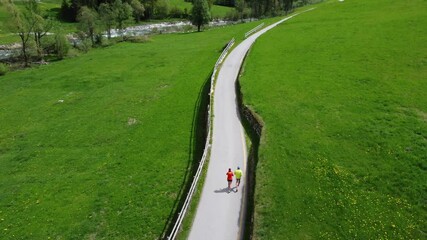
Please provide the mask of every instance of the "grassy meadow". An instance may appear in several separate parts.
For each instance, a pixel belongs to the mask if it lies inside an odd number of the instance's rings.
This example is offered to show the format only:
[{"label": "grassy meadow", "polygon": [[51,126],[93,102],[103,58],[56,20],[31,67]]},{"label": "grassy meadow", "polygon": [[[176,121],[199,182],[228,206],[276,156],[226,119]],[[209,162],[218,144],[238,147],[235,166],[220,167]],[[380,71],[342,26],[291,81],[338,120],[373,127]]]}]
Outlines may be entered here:
[{"label": "grassy meadow", "polygon": [[18,42],[19,41],[19,37],[10,33],[10,32],[6,23],[9,17],[10,17],[5,7],[0,4],[0,44],[5,44],[9,43]]},{"label": "grassy meadow", "polygon": [[[232,10],[234,8],[224,6],[216,5],[212,5],[211,10],[211,16],[215,19],[220,18],[224,18],[228,12]],[[174,7],[178,8],[182,10],[187,9],[187,12],[191,14],[192,4],[193,3],[182,0],[169,0],[169,4],[170,8],[174,8]]]},{"label": "grassy meadow", "polygon": [[245,103],[258,113],[265,123],[259,154],[256,179],[254,239],[426,239],[427,221],[426,199],[427,193],[427,1],[419,0],[404,1],[392,0],[347,0],[340,2],[333,0],[316,5],[317,9],[298,16],[270,31],[257,40],[247,59],[241,83]]},{"label": "grassy meadow", "polygon": [[0,80],[0,239],[156,239],[161,235],[174,208],[181,189],[193,160],[191,139],[193,134],[193,119],[199,94],[225,44],[234,36],[242,38],[245,32],[256,26],[259,22],[214,29],[200,33],[156,35],[147,43],[123,43],[101,49],[94,49],[84,55],[43,66],[9,73]]}]

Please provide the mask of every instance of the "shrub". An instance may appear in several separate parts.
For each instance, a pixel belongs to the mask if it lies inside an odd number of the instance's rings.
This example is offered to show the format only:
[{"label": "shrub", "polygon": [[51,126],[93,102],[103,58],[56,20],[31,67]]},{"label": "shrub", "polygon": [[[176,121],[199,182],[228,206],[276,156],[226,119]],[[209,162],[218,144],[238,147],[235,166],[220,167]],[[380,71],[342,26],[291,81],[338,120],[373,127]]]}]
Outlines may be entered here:
[{"label": "shrub", "polygon": [[185,25],[183,28],[184,32],[189,32],[194,31],[194,29],[193,25]]},{"label": "shrub", "polygon": [[5,75],[8,71],[9,70],[7,65],[3,63],[0,63],[0,76],[1,76]]},{"label": "shrub", "polygon": [[137,43],[142,43],[149,42],[152,40],[147,36],[127,36],[124,40],[128,42]]},{"label": "shrub", "polygon": [[239,13],[234,9],[226,13],[225,18],[227,20],[231,21],[235,21],[239,20]]},{"label": "shrub", "polygon": [[80,32],[77,33],[78,37],[78,41],[75,43],[75,47],[81,51],[85,52],[85,53],[89,51],[91,49],[92,45],[92,44],[91,40],[86,37],[85,33],[80,31]]},{"label": "shrub", "polygon": [[167,17],[169,12],[169,5],[168,1],[164,0],[158,0],[155,7],[155,18],[159,19],[163,19]]},{"label": "shrub", "polygon": [[41,46],[44,53],[49,54],[54,54],[55,52],[55,36],[51,35],[46,35],[41,43]]},{"label": "shrub", "polygon": [[186,17],[184,15],[184,11],[176,6],[175,6],[171,8],[169,13],[169,17],[172,18],[182,18]]},{"label": "shrub", "polygon": [[87,53],[92,47],[92,44],[90,40],[88,39],[83,39],[85,40],[80,40],[82,41],[77,44],[77,49],[78,49],[83,52]]},{"label": "shrub", "polygon": [[105,40],[102,34],[100,33],[99,33],[95,35],[95,43],[96,45],[101,46],[104,44],[104,40]]},{"label": "shrub", "polygon": [[66,35],[60,34],[56,34],[55,37],[55,52],[58,58],[61,59],[62,59],[67,55],[70,48],[69,42],[65,36]]}]

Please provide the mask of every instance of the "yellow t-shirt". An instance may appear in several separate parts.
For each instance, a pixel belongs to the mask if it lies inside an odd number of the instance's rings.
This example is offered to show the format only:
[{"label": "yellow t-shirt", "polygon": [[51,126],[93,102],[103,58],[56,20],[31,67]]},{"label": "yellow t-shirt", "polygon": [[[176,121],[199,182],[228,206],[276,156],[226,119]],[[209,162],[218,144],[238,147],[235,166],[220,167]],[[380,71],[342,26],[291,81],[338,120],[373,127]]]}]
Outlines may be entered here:
[{"label": "yellow t-shirt", "polygon": [[242,172],[239,168],[237,171],[236,169],[234,173],[236,178],[236,179],[240,179],[242,176]]}]

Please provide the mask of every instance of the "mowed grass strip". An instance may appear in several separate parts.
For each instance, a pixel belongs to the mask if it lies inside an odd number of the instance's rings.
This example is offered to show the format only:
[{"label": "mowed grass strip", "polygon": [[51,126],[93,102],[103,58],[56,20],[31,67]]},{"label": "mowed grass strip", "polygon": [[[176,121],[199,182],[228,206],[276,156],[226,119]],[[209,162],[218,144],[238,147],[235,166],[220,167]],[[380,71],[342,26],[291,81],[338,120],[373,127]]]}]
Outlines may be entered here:
[{"label": "mowed grass strip", "polygon": [[260,22],[254,22],[199,33],[158,35],[151,42],[139,44],[122,43],[105,49],[94,49],[82,56],[31,69],[9,73],[0,79],[0,233],[2,239],[113,239],[154,239],[159,237],[173,208],[192,161],[191,144],[194,111],[199,94],[225,44],[234,36],[241,36]]},{"label": "mowed grass strip", "polygon": [[345,0],[344,2],[332,1],[317,5],[317,9],[300,15],[265,34],[256,42],[248,57],[241,82],[244,99],[264,120],[265,127],[261,145],[256,178],[255,215],[255,239],[425,239],[427,226],[426,204],[427,132],[427,2],[422,0],[405,1],[389,0]]}]

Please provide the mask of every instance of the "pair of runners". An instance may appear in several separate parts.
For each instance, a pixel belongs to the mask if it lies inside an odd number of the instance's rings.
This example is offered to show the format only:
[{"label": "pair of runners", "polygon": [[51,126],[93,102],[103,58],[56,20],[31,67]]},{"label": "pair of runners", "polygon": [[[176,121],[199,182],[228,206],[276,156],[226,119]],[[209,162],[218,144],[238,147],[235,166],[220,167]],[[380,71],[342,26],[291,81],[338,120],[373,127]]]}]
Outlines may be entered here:
[{"label": "pair of runners", "polygon": [[227,177],[228,187],[228,194],[231,190],[231,185],[233,180],[233,176],[237,177],[236,178],[236,184],[235,189],[236,187],[236,192],[238,191],[238,187],[239,187],[242,175],[243,174],[239,167],[236,168],[238,169],[234,171],[234,174],[231,169],[230,167],[227,173],[226,172]]}]

